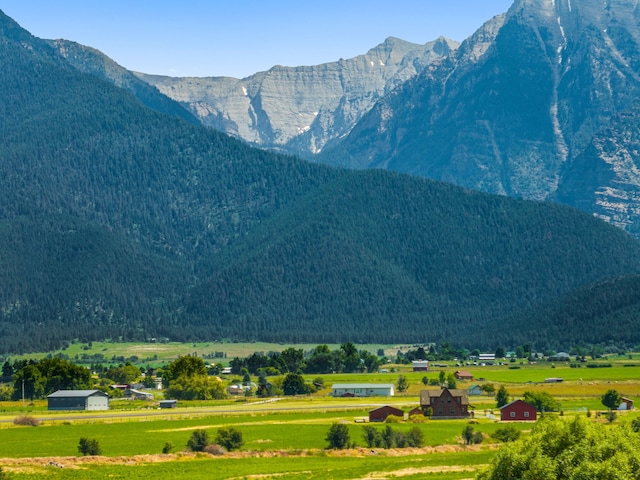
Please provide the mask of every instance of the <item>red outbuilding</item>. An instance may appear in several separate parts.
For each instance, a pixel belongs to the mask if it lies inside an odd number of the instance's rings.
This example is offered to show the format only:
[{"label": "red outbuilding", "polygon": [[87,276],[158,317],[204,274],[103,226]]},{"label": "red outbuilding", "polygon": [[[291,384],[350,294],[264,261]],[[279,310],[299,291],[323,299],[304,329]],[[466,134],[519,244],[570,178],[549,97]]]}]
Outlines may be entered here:
[{"label": "red outbuilding", "polygon": [[500,408],[501,416],[501,421],[536,421],[537,417],[537,412],[535,407],[521,400],[516,400],[507,404]]},{"label": "red outbuilding", "polygon": [[386,421],[387,417],[391,415],[399,417],[402,419],[404,418],[404,411],[394,407],[386,405],[369,411],[369,422],[382,422]]}]

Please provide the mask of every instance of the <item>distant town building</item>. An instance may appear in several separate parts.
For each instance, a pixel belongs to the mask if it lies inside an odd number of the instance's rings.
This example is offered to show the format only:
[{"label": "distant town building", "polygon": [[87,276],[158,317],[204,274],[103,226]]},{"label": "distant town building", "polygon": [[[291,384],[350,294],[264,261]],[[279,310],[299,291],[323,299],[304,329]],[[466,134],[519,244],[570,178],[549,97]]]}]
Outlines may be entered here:
[{"label": "distant town building", "polygon": [[429,369],[429,361],[427,360],[414,360],[416,361],[412,361],[412,368],[414,372],[424,371],[428,371]]}]

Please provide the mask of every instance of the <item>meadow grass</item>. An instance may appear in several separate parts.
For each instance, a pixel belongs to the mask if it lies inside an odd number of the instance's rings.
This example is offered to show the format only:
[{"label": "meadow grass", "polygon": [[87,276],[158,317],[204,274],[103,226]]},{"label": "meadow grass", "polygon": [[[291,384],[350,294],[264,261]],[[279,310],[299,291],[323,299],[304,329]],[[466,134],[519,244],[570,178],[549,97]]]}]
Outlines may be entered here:
[{"label": "meadow grass", "polygon": [[[35,457],[76,455],[78,442],[81,437],[98,439],[104,456],[126,456],[161,453],[164,443],[171,442],[179,452],[184,449],[193,431],[199,429],[205,429],[213,442],[219,427],[233,426],[242,432],[247,450],[255,451],[321,449],[327,447],[326,435],[332,423],[341,422],[348,425],[352,442],[365,447],[363,439],[363,425],[353,420],[367,416],[367,410],[348,412],[278,413],[247,415],[216,415],[185,419],[154,419],[133,417],[112,423],[106,420],[88,420],[51,423],[45,422],[38,427],[27,427],[10,424],[0,430],[0,457]],[[392,424],[393,430],[406,431],[416,426],[423,431],[425,446],[439,446],[459,443],[459,437],[468,420],[431,420],[424,423],[401,422]],[[496,423],[482,420],[474,428],[488,434],[495,430]],[[385,424],[367,424],[382,429]]]},{"label": "meadow grass", "polygon": [[[114,356],[127,358],[138,357],[140,363],[154,365],[171,362],[180,356],[193,355],[207,358],[212,362],[227,364],[235,357],[244,358],[255,352],[280,352],[285,349],[290,348],[301,349],[306,352],[315,348],[318,344],[293,344],[258,342],[237,343],[233,342],[201,342],[187,343],[169,342],[165,343],[157,342],[112,342],[108,341],[85,343],[76,341],[69,344],[66,348],[57,350],[53,352],[37,352],[32,354],[11,356],[12,360],[28,358],[38,359],[51,355],[65,354],[71,359],[80,358],[84,355],[90,355],[101,354],[105,359],[105,363],[109,362]],[[375,344],[357,344],[358,350],[366,350],[375,354],[381,349],[388,353],[395,352],[393,345]],[[330,350],[336,350],[340,348],[340,344],[328,344]],[[221,358],[211,358],[218,351],[225,355]]]},{"label": "meadow grass", "polygon": [[222,457],[201,457],[178,458],[165,461],[139,459],[136,463],[119,462],[82,465],[78,468],[57,468],[31,465],[25,466],[16,465],[6,466],[5,469],[17,478],[47,478],[64,480],[69,479],[136,478],[163,478],[199,480],[262,478],[276,478],[289,480],[306,479],[323,479],[386,478],[398,474],[405,478],[430,478],[458,480],[468,478],[488,463],[495,452],[488,450],[469,449],[449,452],[416,454],[401,456],[389,455],[384,451],[351,451],[336,455],[324,452],[302,455],[261,457],[243,456],[234,458]]}]

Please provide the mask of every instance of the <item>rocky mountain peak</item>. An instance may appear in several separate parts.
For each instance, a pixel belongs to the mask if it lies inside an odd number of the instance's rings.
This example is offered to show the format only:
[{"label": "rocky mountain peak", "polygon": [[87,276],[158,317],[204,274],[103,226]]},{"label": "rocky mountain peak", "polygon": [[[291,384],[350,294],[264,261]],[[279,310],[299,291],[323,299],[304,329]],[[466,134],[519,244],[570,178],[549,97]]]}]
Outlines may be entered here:
[{"label": "rocky mountain peak", "polygon": [[196,78],[179,78],[152,76],[139,73],[138,77],[156,87],[167,96],[181,103],[205,124],[264,148],[276,149],[307,156],[320,152],[328,145],[345,136],[372,106],[385,95],[458,47],[457,42],[443,38],[421,45],[390,37],[363,55],[315,66],[288,67],[276,66],[265,72],[260,72],[244,79],[224,77]]},{"label": "rocky mountain peak", "polygon": [[447,58],[381,100],[341,143],[338,150],[324,152],[319,160],[362,168],[386,168],[445,181],[482,191],[532,199],[561,201],[599,216],[635,234],[640,236],[640,179],[635,173],[640,167],[636,130],[640,127],[640,111],[637,100],[640,94],[640,1],[633,0],[516,0],[508,12],[489,21]]}]

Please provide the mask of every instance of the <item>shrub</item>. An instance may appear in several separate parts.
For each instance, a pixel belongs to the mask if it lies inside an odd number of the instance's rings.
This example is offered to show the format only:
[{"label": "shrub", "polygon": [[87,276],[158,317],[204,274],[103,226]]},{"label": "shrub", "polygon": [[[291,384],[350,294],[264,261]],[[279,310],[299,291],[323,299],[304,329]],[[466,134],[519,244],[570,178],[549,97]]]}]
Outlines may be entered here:
[{"label": "shrub", "polygon": [[482,433],[483,432],[475,431],[471,425],[467,425],[463,430],[462,437],[466,445],[469,445],[482,443],[484,437]]},{"label": "shrub", "polygon": [[98,441],[96,439],[92,439],[84,437],[79,439],[78,450],[81,455],[87,455],[92,456],[101,455],[102,451]]},{"label": "shrub", "polygon": [[418,448],[424,446],[424,434],[422,430],[418,427],[412,427],[406,435],[407,443],[409,447],[413,447]]},{"label": "shrub", "polygon": [[394,415],[388,415],[386,419],[385,418],[385,423],[398,423],[402,422],[403,419],[401,417]]},{"label": "shrub", "polygon": [[225,448],[218,444],[210,444],[205,447],[203,451],[206,453],[217,456],[224,455],[226,452]]},{"label": "shrub", "polygon": [[166,442],[163,447],[162,449],[162,453],[164,454],[168,454],[172,452],[174,448],[174,446],[172,442]]},{"label": "shrub", "polygon": [[349,445],[350,439],[349,430],[347,425],[339,423],[333,423],[329,430],[325,439],[329,444],[328,448],[337,449],[341,449],[345,448]]},{"label": "shrub", "polygon": [[631,423],[631,427],[634,432],[639,433],[640,433],[640,417],[636,417]]},{"label": "shrub", "polygon": [[517,440],[520,436],[521,432],[514,426],[508,426],[501,428],[497,429],[491,436],[491,437],[504,442],[511,442]]},{"label": "shrub", "polygon": [[13,420],[14,425],[29,426],[39,426],[40,424],[40,420],[32,416],[26,415],[20,415]]},{"label": "shrub", "polygon": [[187,443],[187,447],[192,451],[197,452],[202,452],[209,443],[209,437],[208,433],[204,430],[195,430],[192,434],[190,438]]},{"label": "shrub", "polygon": [[216,438],[216,443],[223,447],[228,451],[232,451],[241,448],[244,444],[242,432],[237,429],[233,427],[224,427],[219,429]]},{"label": "shrub", "polygon": [[377,428],[372,426],[368,425],[363,427],[363,438],[367,447],[370,448],[376,447],[380,447],[382,441],[381,436]]}]

